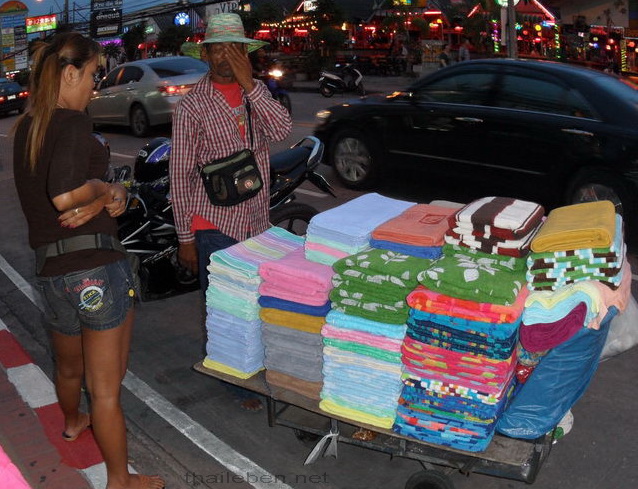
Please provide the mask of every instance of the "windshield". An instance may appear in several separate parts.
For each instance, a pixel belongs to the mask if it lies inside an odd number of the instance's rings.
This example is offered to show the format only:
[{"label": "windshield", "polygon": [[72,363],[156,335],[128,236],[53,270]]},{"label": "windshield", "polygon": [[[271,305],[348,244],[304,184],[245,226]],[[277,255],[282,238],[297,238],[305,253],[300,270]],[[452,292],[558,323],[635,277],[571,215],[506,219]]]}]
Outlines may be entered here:
[{"label": "windshield", "polygon": [[172,59],[163,61],[159,60],[149,65],[152,70],[161,78],[166,78],[183,75],[192,74],[205,74],[208,70],[208,64],[190,57],[184,57],[182,58]]}]

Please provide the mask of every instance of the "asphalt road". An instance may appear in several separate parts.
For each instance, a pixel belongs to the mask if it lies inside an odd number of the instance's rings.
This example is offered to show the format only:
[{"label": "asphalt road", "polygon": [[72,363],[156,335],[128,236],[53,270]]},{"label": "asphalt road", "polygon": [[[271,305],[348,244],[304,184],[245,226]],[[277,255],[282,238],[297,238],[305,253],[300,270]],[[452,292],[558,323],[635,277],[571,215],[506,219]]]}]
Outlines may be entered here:
[{"label": "asphalt road", "polygon": [[[192,366],[204,357],[205,333],[203,326],[204,313],[200,294],[196,292],[144,304],[138,310],[129,369],[123,400],[128,420],[132,463],[138,471],[159,473],[167,479],[169,488],[254,487],[355,489],[372,488],[402,488],[410,475],[422,469],[418,462],[343,444],[339,446],[338,458],[325,458],[312,465],[302,465],[312,446],[298,440],[290,428],[268,427],[265,412],[250,413],[240,410],[230,394],[219,381],[193,371]],[[638,487],[638,450],[634,435],[638,430],[635,408],[638,404],[638,387],[634,373],[638,360],[638,348],[602,363],[590,388],[574,408],[575,424],[572,432],[556,445],[533,486],[537,489],[633,489]],[[26,228],[15,194],[11,165],[12,140],[8,131],[16,117],[0,118],[0,285],[0,317],[27,348],[38,365],[47,373],[51,374],[51,359],[47,339],[40,327],[38,307],[32,300],[30,284],[33,280],[33,256],[27,245]],[[327,104],[318,94],[294,93],[292,97],[295,124],[292,136],[286,141],[273,146],[273,151],[281,150],[312,131],[314,113]],[[130,137],[124,129],[102,128],[110,142],[114,164],[131,163],[144,141]],[[386,182],[383,191],[389,195],[405,192],[421,193],[420,201],[442,198],[453,200],[465,197],[432,182],[426,196],[424,183]],[[468,477],[457,472],[450,475],[457,489],[514,489],[528,487],[525,483],[474,474]],[[359,194],[338,187],[338,199],[321,196],[308,187],[298,197],[324,211]],[[320,169],[334,185],[330,168]],[[238,481],[233,472],[251,481],[251,485]],[[155,135],[167,135],[168,128],[158,129]]]}]

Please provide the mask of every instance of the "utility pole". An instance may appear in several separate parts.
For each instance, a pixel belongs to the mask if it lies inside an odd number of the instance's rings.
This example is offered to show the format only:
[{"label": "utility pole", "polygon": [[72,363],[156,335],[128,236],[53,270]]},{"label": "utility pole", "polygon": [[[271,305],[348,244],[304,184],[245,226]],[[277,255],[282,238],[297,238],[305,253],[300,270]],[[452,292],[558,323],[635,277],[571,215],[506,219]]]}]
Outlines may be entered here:
[{"label": "utility pole", "polygon": [[64,24],[67,25],[69,24],[69,0],[65,0],[64,7],[64,17],[63,15]]},{"label": "utility pole", "polygon": [[508,57],[514,59],[518,57],[517,43],[516,24],[515,6],[517,2],[513,0],[508,0],[507,5],[507,34],[508,42],[507,47],[508,53]]}]

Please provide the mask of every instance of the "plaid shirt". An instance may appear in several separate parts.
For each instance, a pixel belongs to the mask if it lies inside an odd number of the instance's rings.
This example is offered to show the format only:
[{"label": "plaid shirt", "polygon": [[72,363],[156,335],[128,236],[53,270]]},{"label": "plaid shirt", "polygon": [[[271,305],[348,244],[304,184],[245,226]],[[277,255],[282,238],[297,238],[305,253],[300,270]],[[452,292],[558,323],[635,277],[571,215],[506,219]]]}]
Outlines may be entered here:
[{"label": "plaid shirt", "polygon": [[240,241],[264,231],[269,227],[270,170],[268,145],[270,141],[281,141],[289,135],[292,127],[291,118],[283,106],[273,99],[265,85],[260,81],[255,80],[255,88],[248,94],[243,95],[250,101],[253,141],[252,148],[264,182],[264,188],[254,197],[237,205],[228,207],[214,206],[209,201],[199,173],[201,166],[212,160],[225,157],[249,146],[250,142],[249,127],[246,123],[246,141],[242,138],[236,119],[224,96],[213,87],[210,77],[206,74],[177,105],[172,124],[172,146],[169,170],[173,207],[178,238],[181,243],[194,242],[194,236],[190,229],[193,216],[199,215],[214,224],[222,232]]}]

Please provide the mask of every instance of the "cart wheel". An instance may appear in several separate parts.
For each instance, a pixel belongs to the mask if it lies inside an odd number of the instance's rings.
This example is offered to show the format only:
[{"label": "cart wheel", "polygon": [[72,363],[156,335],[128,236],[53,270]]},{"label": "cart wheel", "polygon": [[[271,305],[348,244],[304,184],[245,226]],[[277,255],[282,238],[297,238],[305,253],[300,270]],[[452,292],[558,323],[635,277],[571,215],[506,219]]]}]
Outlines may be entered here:
[{"label": "cart wheel", "polygon": [[309,445],[314,446],[321,436],[309,432],[297,429],[293,429],[296,438],[305,445]]},{"label": "cart wheel", "polygon": [[425,471],[418,472],[412,475],[405,485],[405,489],[454,489],[454,485],[448,476],[438,471],[427,470]]}]

